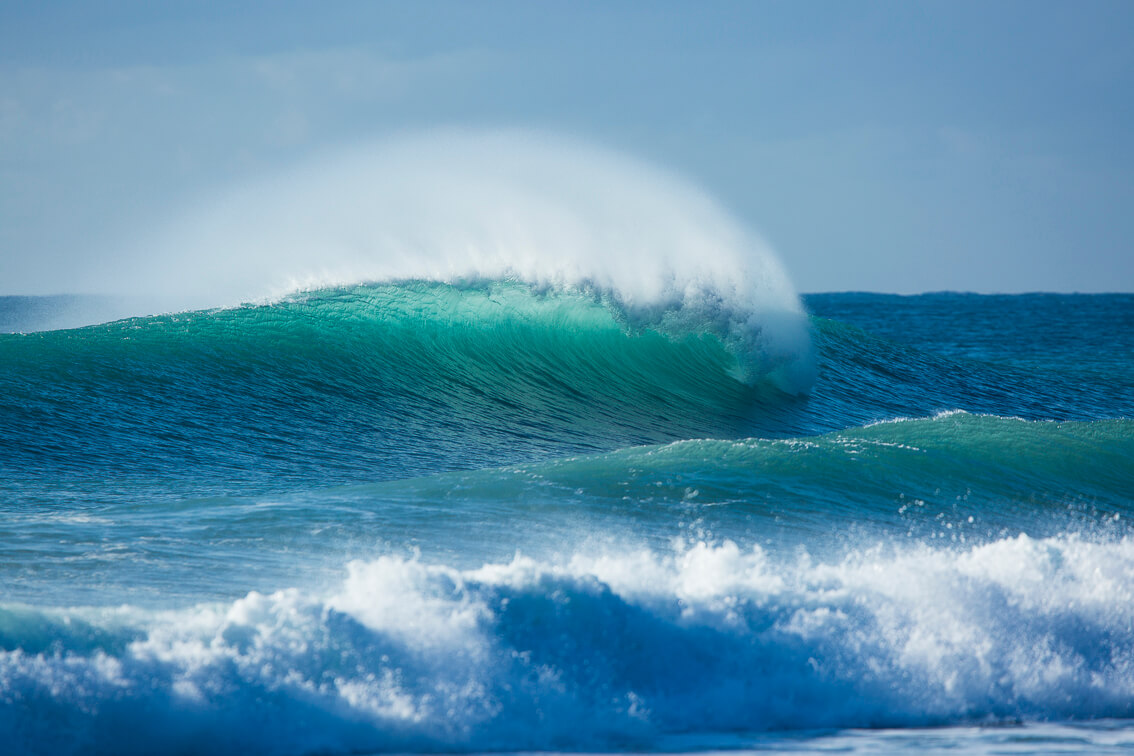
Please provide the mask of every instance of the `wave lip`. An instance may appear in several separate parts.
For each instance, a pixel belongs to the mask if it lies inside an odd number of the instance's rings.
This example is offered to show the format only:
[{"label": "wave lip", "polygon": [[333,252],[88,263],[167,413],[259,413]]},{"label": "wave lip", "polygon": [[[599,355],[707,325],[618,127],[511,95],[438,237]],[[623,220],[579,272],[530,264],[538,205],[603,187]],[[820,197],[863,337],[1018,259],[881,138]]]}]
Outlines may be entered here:
[{"label": "wave lip", "polygon": [[837,727],[915,726],[997,721],[1126,717],[1134,715],[1134,637],[1128,619],[1134,607],[1134,543],[1128,540],[1091,541],[1073,535],[1042,539],[1020,536],[965,549],[864,550],[837,562],[779,561],[732,543],[678,545],[673,552],[578,553],[559,563],[524,558],[467,571],[393,556],[351,564],[345,582],[325,596],[290,590],[182,611],[3,609],[0,725],[26,753],[115,749],[123,722],[130,721],[137,750],[168,751],[186,746],[217,751],[288,753],[421,749],[439,750],[642,748],[672,734],[710,744],[718,733]]}]

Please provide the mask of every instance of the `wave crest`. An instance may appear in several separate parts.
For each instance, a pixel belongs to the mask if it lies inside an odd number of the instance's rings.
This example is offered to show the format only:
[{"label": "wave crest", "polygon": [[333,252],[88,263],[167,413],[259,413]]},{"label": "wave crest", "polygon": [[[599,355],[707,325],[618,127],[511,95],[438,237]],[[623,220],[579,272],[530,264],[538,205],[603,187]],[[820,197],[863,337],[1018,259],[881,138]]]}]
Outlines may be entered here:
[{"label": "wave crest", "polygon": [[518,131],[476,132],[440,131],[429,134],[366,144],[321,157],[287,172],[227,190],[155,231],[129,254],[103,256],[102,270],[86,272],[85,289],[99,293],[140,294],[166,302],[165,309],[197,309],[279,297],[292,291],[418,279],[446,283],[513,280],[537,287],[598,290],[642,322],[675,324],[689,319],[708,324],[748,357],[744,369],[775,376],[783,389],[796,393],[807,390],[815,376],[807,320],[782,266],[767,245],[698,188],[670,174],[621,155],[565,139]]}]

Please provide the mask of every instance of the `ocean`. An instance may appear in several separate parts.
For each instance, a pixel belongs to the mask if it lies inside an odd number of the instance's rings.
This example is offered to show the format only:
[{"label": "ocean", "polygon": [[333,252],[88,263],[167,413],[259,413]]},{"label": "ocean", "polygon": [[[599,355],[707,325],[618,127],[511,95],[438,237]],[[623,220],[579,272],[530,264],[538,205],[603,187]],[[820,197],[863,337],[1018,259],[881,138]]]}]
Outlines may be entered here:
[{"label": "ocean", "polygon": [[0,576],[0,750],[8,754],[332,754],[531,751],[583,752],[998,753],[1132,752],[1134,738],[1134,295],[812,294],[766,310],[718,290],[647,307],[615,286],[483,278],[412,278],[304,290],[254,303],[98,322],[108,304],[87,298],[0,297]]}]

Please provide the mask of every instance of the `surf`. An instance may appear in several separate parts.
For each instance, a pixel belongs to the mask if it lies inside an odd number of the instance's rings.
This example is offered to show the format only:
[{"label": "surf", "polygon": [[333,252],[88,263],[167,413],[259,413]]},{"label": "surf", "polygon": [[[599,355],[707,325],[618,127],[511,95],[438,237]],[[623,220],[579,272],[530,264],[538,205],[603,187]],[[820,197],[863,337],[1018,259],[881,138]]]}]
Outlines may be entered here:
[{"label": "surf", "polygon": [[0,299],[0,353],[0,497],[9,534],[0,543],[0,730],[15,753],[210,751],[268,753],[542,750],[687,750],[821,744],[830,728],[900,728],[896,740],[927,727],[979,727],[1055,721],[1105,742],[1105,719],[1133,717],[1131,422],[1129,298],[818,295],[799,300],[768,246],[689,182],[609,151],[532,133],[442,132],[357,146],[214,194],[147,229],[137,243],[108,251],[84,298]]},{"label": "surf", "polygon": [[725,733],[751,745],[766,731],[895,727],[1134,716],[1130,673],[1133,546],[1127,538],[1099,543],[1072,535],[1037,540],[1023,535],[963,549],[913,545],[890,552],[867,549],[836,561],[812,561],[805,552],[785,561],[731,542],[682,544],[669,551],[634,549],[542,561],[522,556],[465,570],[395,555],[351,563],[340,584],[321,593],[290,589],[173,611],[0,608],[0,723],[16,753],[168,750],[171,744],[222,753],[545,750],[664,748],[672,737],[688,748],[712,748]]}]

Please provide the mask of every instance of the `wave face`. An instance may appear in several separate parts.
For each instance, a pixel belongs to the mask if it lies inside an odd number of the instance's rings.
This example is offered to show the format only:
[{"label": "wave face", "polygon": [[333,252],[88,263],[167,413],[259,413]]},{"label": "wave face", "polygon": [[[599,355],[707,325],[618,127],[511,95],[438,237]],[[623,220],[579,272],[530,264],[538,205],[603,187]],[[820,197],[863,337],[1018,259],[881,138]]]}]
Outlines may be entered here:
[{"label": "wave face", "polygon": [[2,298],[0,339],[0,732],[7,753],[265,753],[764,750],[900,752],[936,743],[942,748],[1121,751],[1134,737],[1134,296],[810,295],[800,304],[771,253],[696,189],[654,170],[592,149],[524,136],[508,154],[502,136],[443,135],[352,151],[212,200],[154,234],[143,255],[110,259],[107,268],[168,308],[204,296],[207,308],[90,324],[119,306],[138,316],[139,300]]},{"label": "wave face", "polygon": [[[264,487],[406,477],[455,468],[493,466],[533,458],[714,435],[738,436],[760,425],[760,402],[783,402],[778,359],[731,341],[714,328],[720,313],[674,310],[661,320],[643,319],[597,291],[540,291],[511,281],[459,285],[408,282],[312,292],[267,305],[134,319],[81,329],[0,338],[0,354],[8,368],[0,379],[3,432],[12,444],[0,470],[38,471],[42,476],[213,477],[219,490],[235,490],[226,482],[259,483]],[[803,341],[800,359],[809,359],[810,343]]]}]

